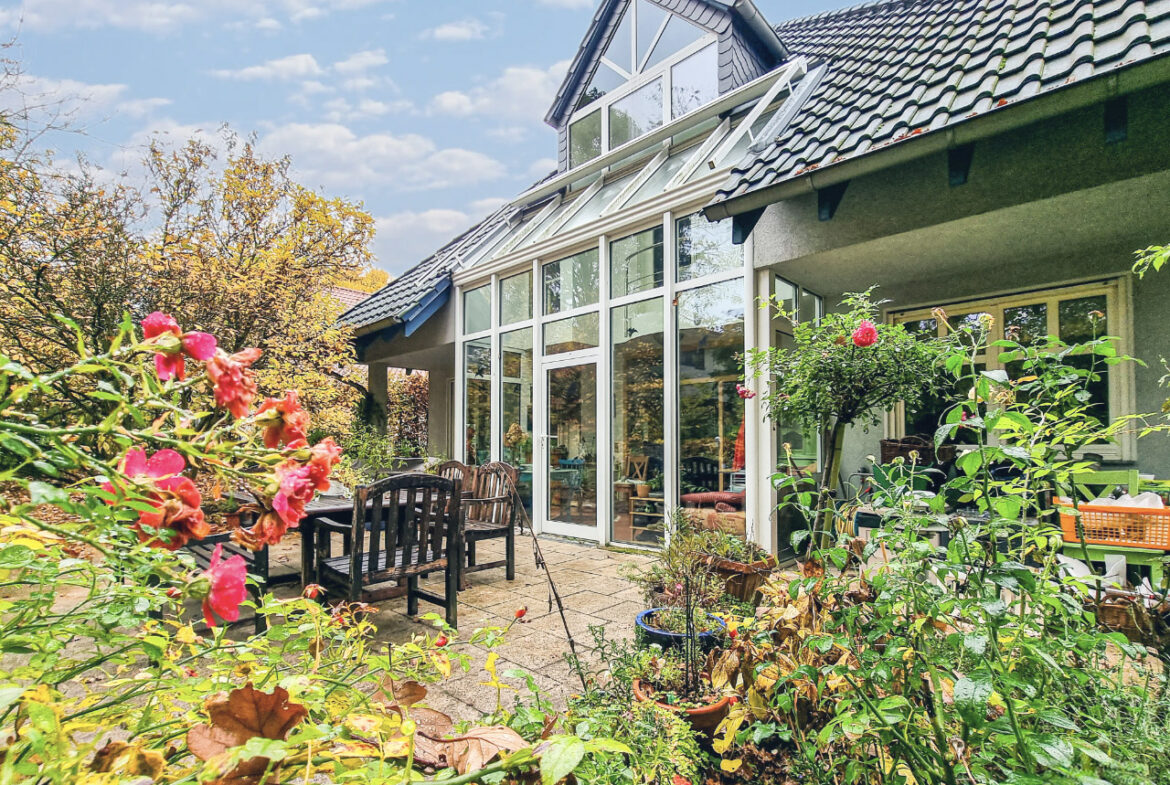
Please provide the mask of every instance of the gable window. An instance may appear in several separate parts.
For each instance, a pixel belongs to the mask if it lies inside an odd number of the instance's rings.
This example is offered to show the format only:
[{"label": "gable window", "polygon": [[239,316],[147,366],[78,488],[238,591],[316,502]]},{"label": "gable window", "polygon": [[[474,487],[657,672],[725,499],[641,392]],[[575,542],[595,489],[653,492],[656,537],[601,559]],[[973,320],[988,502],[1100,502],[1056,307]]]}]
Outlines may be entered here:
[{"label": "gable window", "polygon": [[647,0],[635,0],[628,4],[576,105],[568,130],[570,168],[578,166],[643,135],[708,103],[718,97],[718,55],[714,35]]}]

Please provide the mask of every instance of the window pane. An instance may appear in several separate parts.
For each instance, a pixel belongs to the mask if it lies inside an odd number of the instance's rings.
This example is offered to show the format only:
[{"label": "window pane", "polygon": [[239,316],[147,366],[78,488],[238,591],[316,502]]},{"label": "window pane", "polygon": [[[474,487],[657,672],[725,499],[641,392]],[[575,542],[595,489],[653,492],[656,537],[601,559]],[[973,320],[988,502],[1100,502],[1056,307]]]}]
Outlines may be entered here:
[{"label": "window pane", "polygon": [[661,541],[666,507],[663,486],[664,327],[662,297],[613,309],[611,325],[613,344],[613,421],[614,501],[612,538],[618,541],[654,544]]},{"label": "window pane", "polygon": [[791,331],[791,326],[787,316],[796,317],[797,301],[799,291],[797,287],[781,278],[776,278],[776,297],[781,312],[779,318],[783,326],[780,328],[786,331]]},{"label": "window pane", "polygon": [[488,330],[491,326],[490,301],[490,285],[484,285],[464,293],[464,323],[463,328],[465,334]]},{"label": "window pane", "polygon": [[601,155],[601,112],[599,110],[571,124],[569,130],[569,147],[570,167],[575,167]]},{"label": "window pane", "polygon": [[615,102],[609,107],[609,148],[613,149],[624,143],[637,138],[662,125],[663,121],[662,94],[662,79],[657,79]]},{"label": "window pane", "polygon": [[599,256],[597,249],[591,249],[571,257],[544,265],[543,269],[545,314],[552,314],[598,302]]},{"label": "window pane", "polygon": [[619,74],[603,62],[599,62],[593,77],[578,102],[576,109],[582,109],[608,93],[622,86],[626,81],[624,77]]},{"label": "window pane", "polygon": [[674,176],[689,160],[696,150],[692,148],[679,154],[667,158],[649,179],[637,190],[627,204],[632,205],[661,193],[667,184]]},{"label": "window pane", "polygon": [[558,231],[562,233],[574,228],[585,224],[598,218],[607,205],[625,188],[636,174],[632,174],[617,180],[613,181],[601,187],[588,202],[575,213]]},{"label": "window pane", "polygon": [[907,332],[916,337],[925,338],[932,338],[938,336],[938,321],[934,318],[926,318],[907,321],[902,323]]},{"label": "window pane", "polygon": [[664,280],[663,230],[660,225],[653,228],[613,242],[610,246],[611,296],[617,297],[663,286]]},{"label": "window pane", "polygon": [[502,401],[500,426],[503,431],[500,438],[503,460],[521,470],[518,488],[526,509],[531,513],[532,495],[533,413],[533,334],[531,327],[501,334],[501,363]]},{"label": "window pane", "polygon": [[637,47],[636,60],[639,65],[646,60],[651,46],[663,24],[667,20],[668,14],[665,10],[645,0],[638,0],[637,33]]},{"label": "window pane", "polygon": [[1058,310],[1060,338],[1067,343],[1071,344],[1088,342],[1107,333],[1107,324],[1105,319],[1107,300],[1105,295],[1060,301]]},{"label": "window pane", "polygon": [[631,73],[633,72],[632,58],[633,46],[633,14],[627,10],[623,15],[620,23],[605,52],[604,56],[620,67]]},{"label": "window pane", "polygon": [[598,439],[597,402],[597,364],[591,361],[567,367],[550,368],[547,372],[547,428],[550,462],[544,469],[548,488],[547,519],[595,528],[597,524],[597,445]]},{"label": "window pane", "polygon": [[669,58],[674,54],[702,37],[706,32],[678,16],[672,15],[668,22],[664,32],[645,67],[649,68]]},{"label": "window pane", "polygon": [[742,279],[736,279],[679,293],[678,305],[680,503],[683,507],[696,509],[694,515],[704,523],[714,522],[732,532],[745,536],[745,499],[744,402],[736,392],[744,346],[744,297]]},{"label": "window pane", "polygon": [[684,281],[741,267],[743,263],[742,247],[732,244],[732,220],[728,219],[714,223],[697,213],[677,220],[678,281]]},{"label": "window pane", "polygon": [[[1060,301],[1058,309],[1060,339],[1069,344],[1089,342],[1107,333],[1106,309],[1107,299],[1105,294],[1089,297]],[[1091,369],[1098,379],[1088,382],[1087,387],[1091,397],[1090,413],[1103,423],[1109,422],[1108,367],[1094,355],[1071,356],[1066,361],[1071,365],[1083,369]]]},{"label": "window pane", "polygon": [[799,321],[804,322],[817,322],[823,315],[823,297],[801,289],[800,306],[798,312]]},{"label": "window pane", "polygon": [[592,348],[599,346],[599,315],[595,312],[547,323],[544,328],[544,353],[548,355]]},{"label": "window pane", "polygon": [[501,324],[505,325],[531,318],[532,312],[531,272],[526,272],[521,274],[502,279],[500,283],[500,310]]},{"label": "window pane", "polygon": [[491,371],[491,343],[489,338],[480,338],[465,344],[465,421],[466,425],[464,461],[470,465],[478,465],[490,461]]},{"label": "window pane", "polygon": [[718,73],[717,48],[713,43],[672,67],[672,118],[678,118],[708,103],[718,97]]},{"label": "window pane", "polygon": [[1004,309],[1004,324],[1005,336],[1009,336],[1014,332],[1018,334],[1016,340],[1024,344],[1033,343],[1044,339],[1048,334],[1048,312],[1047,305],[1043,303],[1039,303]]}]

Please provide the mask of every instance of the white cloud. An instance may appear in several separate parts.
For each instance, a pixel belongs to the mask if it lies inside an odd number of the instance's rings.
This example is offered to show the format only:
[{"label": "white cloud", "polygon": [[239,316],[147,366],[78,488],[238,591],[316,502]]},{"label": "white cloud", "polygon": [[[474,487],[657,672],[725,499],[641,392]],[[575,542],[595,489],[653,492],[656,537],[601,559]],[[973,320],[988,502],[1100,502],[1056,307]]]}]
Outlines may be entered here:
[{"label": "white cloud", "polygon": [[324,107],[326,111],[325,117],[328,121],[336,123],[381,116],[392,113],[404,113],[413,110],[413,104],[407,100],[398,100],[386,102],[370,99],[362,99],[355,102],[339,97],[325,102]]},{"label": "white cloud", "polygon": [[439,41],[452,42],[457,42],[483,39],[489,31],[489,26],[477,18],[466,18],[459,20],[443,23],[422,33],[423,38]]},{"label": "white cloud", "polygon": [[370,69],[384,65],[390,61],[382,48],[375,50],[366,50],[357,52],[345,59],[334,63],[333,70],[342,74],[360,74]]},{"label": "white cloud", "polygon": [[284,27],[279,21],[271,17],[264,17],[256,21],[254,25],[255,29],[267,32],[275,32],[280,30]]},{"label": "white cloud", "polygon": [[556,92],[568,67],[568,61],[561,61],[546,69],[529,66],[512,66],[505,68],[501,74],[488,82],[464,91],[447,91],[434,96],[429,107],[433,113],[457,116],[482,115],[514,118],[536,122],[543,117]]},{"label": "white cloud", "polygon": [[113,27],[159,33],[174,32],[200,22],[228,23],[255,20],[259,29],[276,29],[270,24],[283,17],[295,22],[318,18],[336,11],[350,10],[393,0],[300,0],[23,0],[18,7],[0,9],[0,25],[11,28],[18,26],[29,30]]},{"label": "white cloud", "polygon": [[310,124],[296,123],[279,127],[261,138],[260,146],[266,153],[290,156],[301,180],[306,184],[351,194],[357,189],[372,186],[384,186],[406,191],[466,186],[502,178],[507,173],[503,164],[488,155],[463,148],[439,148],[432,140],[417,134],[398,135],[379,133],[360,136],[339,122]]},{"label": "white cloud", "polygon": [[509,125],[496,128],[490,129],[485,133],[494,138],[507,143],[516,144],[525,141],[529,135],[529,129],[522,126],[514,125]]},{"label": "white cloud", "polygon": [[558,168],[558,160],[551,158],[542,158],[533,162],[527,169],[527,176],[534,178],[542,178]]},{"label": "white cloud", "polygon": [[456,209],[430,209],[418,211],[404,211],[377,218],[375,224],[377,231],[373,246],[378,265],[394,274],[399,274],[430,255],[471,226],[477,217]]},{"label": "white cloud", "polygon": [[249,81],[254,80],[277,80],[302,79],[322,74],[323,70],[312,55],[304,53],[269,60],[262,64],[233,70],[223,69],[212,71],[214,75],[221,78]]},{"label": "white cloud", "polygon": [[79,121],[97,118],[112,111],[128,89],[125,84],[115,83],[100,84],[84,82],[72,79],[60,79],[24,73],[17,76],[13,81],[10,88],[0,91],[0,113],[26,117],[33,126],[71,127]]},{"label": "white cloud", "polygon": [[158,109],[170,105],[174,102],[169,98],[155,97],[156,98],[133,99],[121,102],[117,106],[117,111],[131,117],[140,118],[152,114]]},{"label": "white cloud", "polygon": [[473,201],[469,206],[471,214],[474,216],[485,217],[511,201],[511,199],[500,197],[490,197]]}]

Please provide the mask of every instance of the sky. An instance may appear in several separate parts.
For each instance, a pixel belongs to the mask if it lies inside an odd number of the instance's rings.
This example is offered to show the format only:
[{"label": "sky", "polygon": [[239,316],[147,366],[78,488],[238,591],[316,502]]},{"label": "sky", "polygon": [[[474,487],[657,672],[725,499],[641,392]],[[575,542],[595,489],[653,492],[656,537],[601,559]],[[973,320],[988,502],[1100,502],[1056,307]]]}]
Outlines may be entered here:
[{"label": "sky", "polygon": [[[0,34],[14,41],[6,55],[20,64],[22,92],[34,103],[51,102],[63,108],[75,132],[52,137],[59,160],[81,154],[111,177],[126,176],[133,184],[145,144],[156,136],[178,145],[193,134],[213,135],[225,123],[242,134],[254,134],[263,153],[290,156],[296,180],[323,193],[362,203],[379,229],[373,248],[379,266],[397,275],[555,168],[556,137],[542,120],[592,17],[595,0],[22,0],[0,0]],[[757,0],[757,6],[772,23],[849,4],[848,0]]]}]

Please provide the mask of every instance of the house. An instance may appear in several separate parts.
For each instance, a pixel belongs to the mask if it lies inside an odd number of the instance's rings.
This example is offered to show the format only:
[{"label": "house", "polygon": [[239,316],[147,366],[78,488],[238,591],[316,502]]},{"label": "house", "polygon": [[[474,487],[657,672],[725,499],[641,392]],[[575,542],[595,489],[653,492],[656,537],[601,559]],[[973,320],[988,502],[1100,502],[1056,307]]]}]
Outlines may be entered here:
[{"label": "house", "polygon": [[[744,348],[784,344],[787,325],[754,306],[759,298],[778,294],[803,319],[815,319],[848,293],[878,283],[888,319],[938,331],[929,308],[942,305],[954,316],[991,313],[997,324],[1081,339],[1089,311],[1102,311],[1124,350],[1154,361],[1170,352],[1165,281],[1132,278],[1133,250],[1170,239],[1170,0],[892,0],[771,25],[750,0],[602,0],[546,119],[558,131],[560,164],[556,171],[347,314],[373,378],[392,365],[430,370],[432,383],[430,450],[471,462],[501,459],[519,465],[539,530],[598,541],[653,545],[664,515],[681,505],[778,550],[788,543],[769,480],[782,442],[815,466],[818,439],[765,418],[759,400],[737,396]],[[1110,416],[1161,408],[1160,368],[1112,367],[1098,393]],[[1100,448],[1103,460],[1170,477],[1167,444],[1126,438]],[[862,469],[883,433],[850,433],[843,474]],[[890,437],[924,430],[933,413],[898,411],[884,425]]]}]

